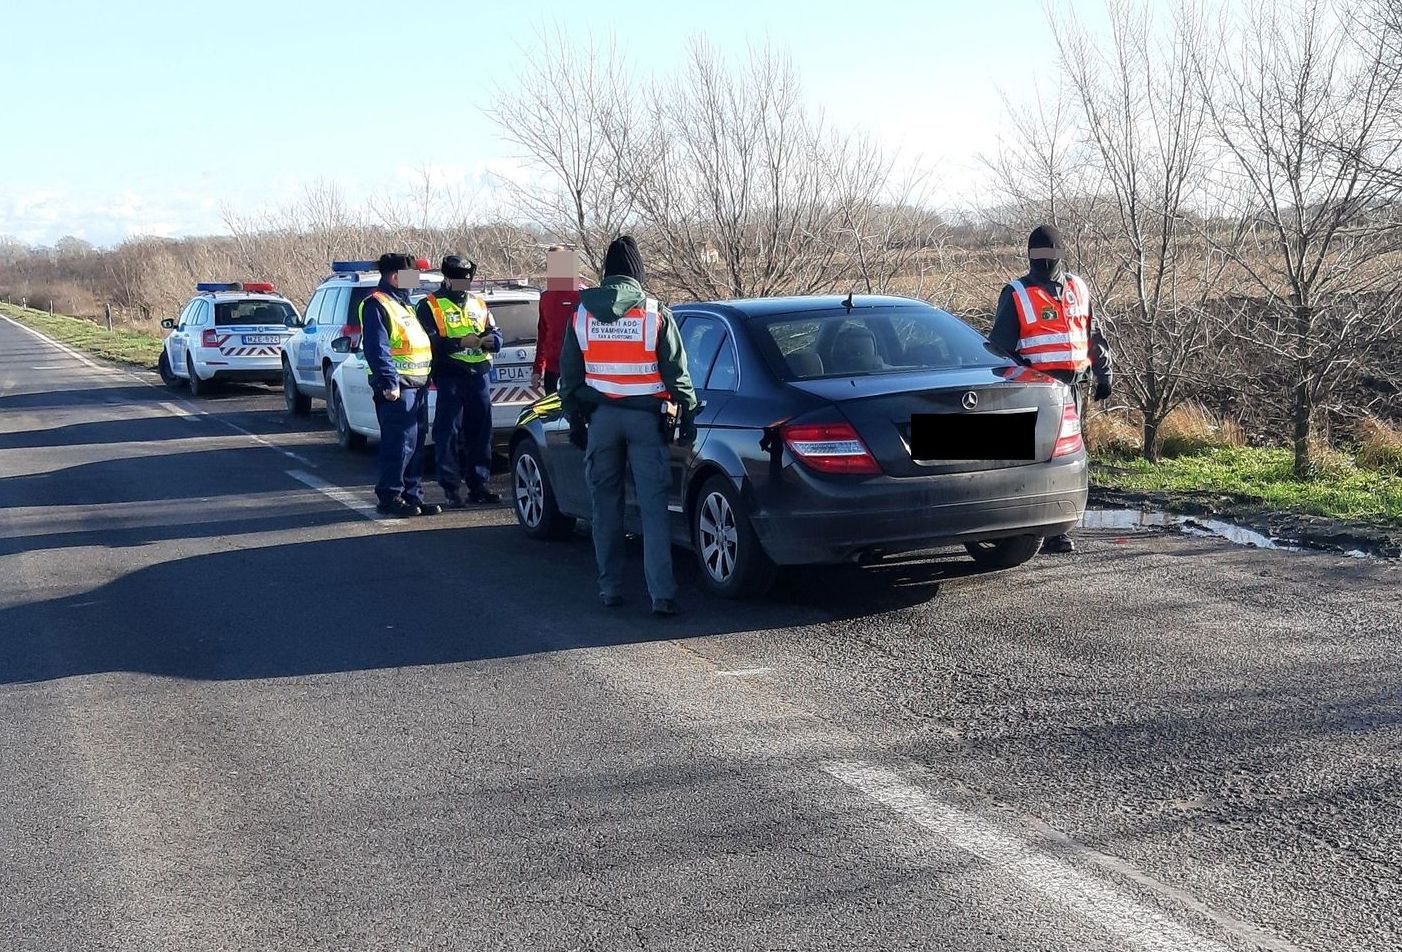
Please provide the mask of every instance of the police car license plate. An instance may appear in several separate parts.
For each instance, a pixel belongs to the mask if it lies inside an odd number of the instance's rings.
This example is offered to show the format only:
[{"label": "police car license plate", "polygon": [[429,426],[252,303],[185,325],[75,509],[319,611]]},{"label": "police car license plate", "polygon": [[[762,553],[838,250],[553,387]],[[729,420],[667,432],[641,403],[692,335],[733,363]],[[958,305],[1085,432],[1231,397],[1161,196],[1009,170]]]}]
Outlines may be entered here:
[{"label": "police car license plate", "polygon": [[532,375],[532,367],[528,365],[515,365],[513,366],[494,366],[492,374],[492,381],[496,383],[529,383]]},{"label": "police car license plate", "polygon": [[242,340],[244,345],[261,345],[280,344],[282,341],[282,337],[278,335],[243,335]]}]

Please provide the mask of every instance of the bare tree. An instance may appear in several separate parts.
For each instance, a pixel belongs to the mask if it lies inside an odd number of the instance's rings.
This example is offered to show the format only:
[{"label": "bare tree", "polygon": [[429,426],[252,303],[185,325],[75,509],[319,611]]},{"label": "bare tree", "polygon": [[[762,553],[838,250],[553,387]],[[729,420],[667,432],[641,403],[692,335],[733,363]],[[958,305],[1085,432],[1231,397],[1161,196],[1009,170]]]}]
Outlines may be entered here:
[{"label": "bare tree", "polygon": [[526,52],[521,72],[508,84],[498,88],[487,114],[497,125],[505,139],[522,148],[532,181],[503,180],[501,184],[521,216],[548,234],[575,246],[599,278],[605,248],[632,220],[633,203],[619,173],[621,160],[634,146],[636,120],[629,76],[614,44],[592,41],[576,47],[559,28],[542,34]]},{"label": "bare tree", "polygon": [[1252,12],[1238,48],[1210,58],[1200,49],[1196,69],[1211,124],[1231,160],[1224,183],[1236,200],[1233,240],[1215,242],[1264,299],[1244,335],[1290,365],[1291,436],[1297,477],[1311,473],[1311,440],[1317,408],[1345,372],[1357,366],[1368,350],[1399,332],[1395,312],[1365,306],[1359,295],[1396,283],[1396,265],[1384,258],[1395,250],[1395,207],[1389,182],[1375,171],[1396,161],[1398,145],[1387,136],[1387,114],[1400,92],[1398,72],[1376,68],[1387,55],[1378,38],[1361,50],[1331,3],[1315,0],[1299,5],[1274,4]]},{"label": "bare tree", "polygon": [[1204,32],[1192,13],[1185,13],[1166,32],[1156,29],[1147,4],[1136,0],[1110,0],[1108,43],[1099,42],[1072,21],[1052,20],[1063,69],[1077,106],[1070,121],[1082,130],[1104,194],[1104,214],[1087,216],[1078,224],[1095,239],[1100,253],[1090,259],[1087,277],[1102,294],[1118,288],[1118,306],[1097,309],[1113,343],[1119,374],[1142,417],[1144,457],[1158,459],[1158,430],[1168,414],[1186,400],[1209,339],[1207,298],[1219,289],[1223,259],[1207,256],[1206,220],[1192,208],[1204,198],[1199,186],[1205,165],[1207,123],[1204,101],[1193,70],[1197,45]]}]

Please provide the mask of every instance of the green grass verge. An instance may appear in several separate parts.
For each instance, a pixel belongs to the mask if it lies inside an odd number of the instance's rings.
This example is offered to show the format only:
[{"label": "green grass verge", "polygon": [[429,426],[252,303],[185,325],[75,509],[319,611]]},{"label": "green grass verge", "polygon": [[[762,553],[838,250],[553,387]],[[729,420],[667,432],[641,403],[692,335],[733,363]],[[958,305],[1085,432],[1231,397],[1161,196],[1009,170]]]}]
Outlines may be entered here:
[{"label": "green grass verge", "polygon": [[1097,460],[1092,469],[1092,483],[1101,487],[1150,492],[1203,492],[1232,494],[1272,511],[1288,511],[1339,519],[1378,521],[1402,526],[1402,474],[1360,468],[1345,454],[1332,453],[1320,461],[1319,474],[1310,480],[1298,481],[1291,476],[1292,456],[1288,449],[1266,448],[1218,448],[1196,455],[1163,460],[1155,465],[1142,460]]},{"label": "green grass verge", "polygon": [[109,330],[90,321],[17,306],[0,301],[0,313],[12,318],[58,341],[101,358],[146,368],[155,367],[162,348],[163,337],[140,332],[124,330]]}]

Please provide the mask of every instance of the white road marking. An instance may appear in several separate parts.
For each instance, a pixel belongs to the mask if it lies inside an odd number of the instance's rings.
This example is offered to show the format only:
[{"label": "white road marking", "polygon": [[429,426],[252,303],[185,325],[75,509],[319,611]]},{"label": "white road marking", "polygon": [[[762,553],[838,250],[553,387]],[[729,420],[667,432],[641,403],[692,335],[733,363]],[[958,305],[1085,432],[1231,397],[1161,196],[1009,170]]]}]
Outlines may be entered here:
[{"label": "white road marking", "polygon": [[66,365],[45,365],[41,366],[35,366],[31,367],[31,370],[36,371],[51,371],[68,369]]},{"label": "white road marking", "polygon": [[768,673],[774,670],[772,667],[766,666],[755,667],[727,670],[717,672],[718,676],[739,677],[748,677]]},{"label": "white road marking", "polygon": [[199,412],[184,408],[168,402],[161,402],[158,405],[172,415],[191,423],[197,422],[196,417],[201,415]]},{"label": "white road marking", "polygon": [[288,470],[287,475],[321,493],[336,502],[358,513],[384,529],[390,524],[377,513],[374,505],[369,503],[360,496],[348,490],[334,485],[311,474],[296,470]]},{"label": "white road marking", "polygon": [[84,355],[28,326],[5,315],[0,315],[1,319],[51,345],[67,355],[94,369],[103,370],[109,369],[97,364]]},{"label": "white road marking", "polygon": [[1146,952],[1228,952],[1226,947],[1199,935],[1109,885],[1061,861],[1043,853],[1014,834],[1000,830],[983,819],[941,801],[909,783],[893,771],[863,762],[831,762],[820,765],[822,770],[958,848],[977,857],[1114,934],[1131,949]]}]

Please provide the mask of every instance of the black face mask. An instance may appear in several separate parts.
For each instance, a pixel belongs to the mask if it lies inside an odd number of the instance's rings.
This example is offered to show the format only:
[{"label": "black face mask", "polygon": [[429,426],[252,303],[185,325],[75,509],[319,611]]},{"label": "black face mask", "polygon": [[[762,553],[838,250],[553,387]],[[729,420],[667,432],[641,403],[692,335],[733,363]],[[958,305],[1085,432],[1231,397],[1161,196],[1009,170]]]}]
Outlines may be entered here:
[{"label": "black face mask", "polygon": [[1063,264],[1060,259],[1049,260],[1045,259],[1030,259],[1030,273],[1035,277],[1042,280],[1061,282],[1064,276]]}]

